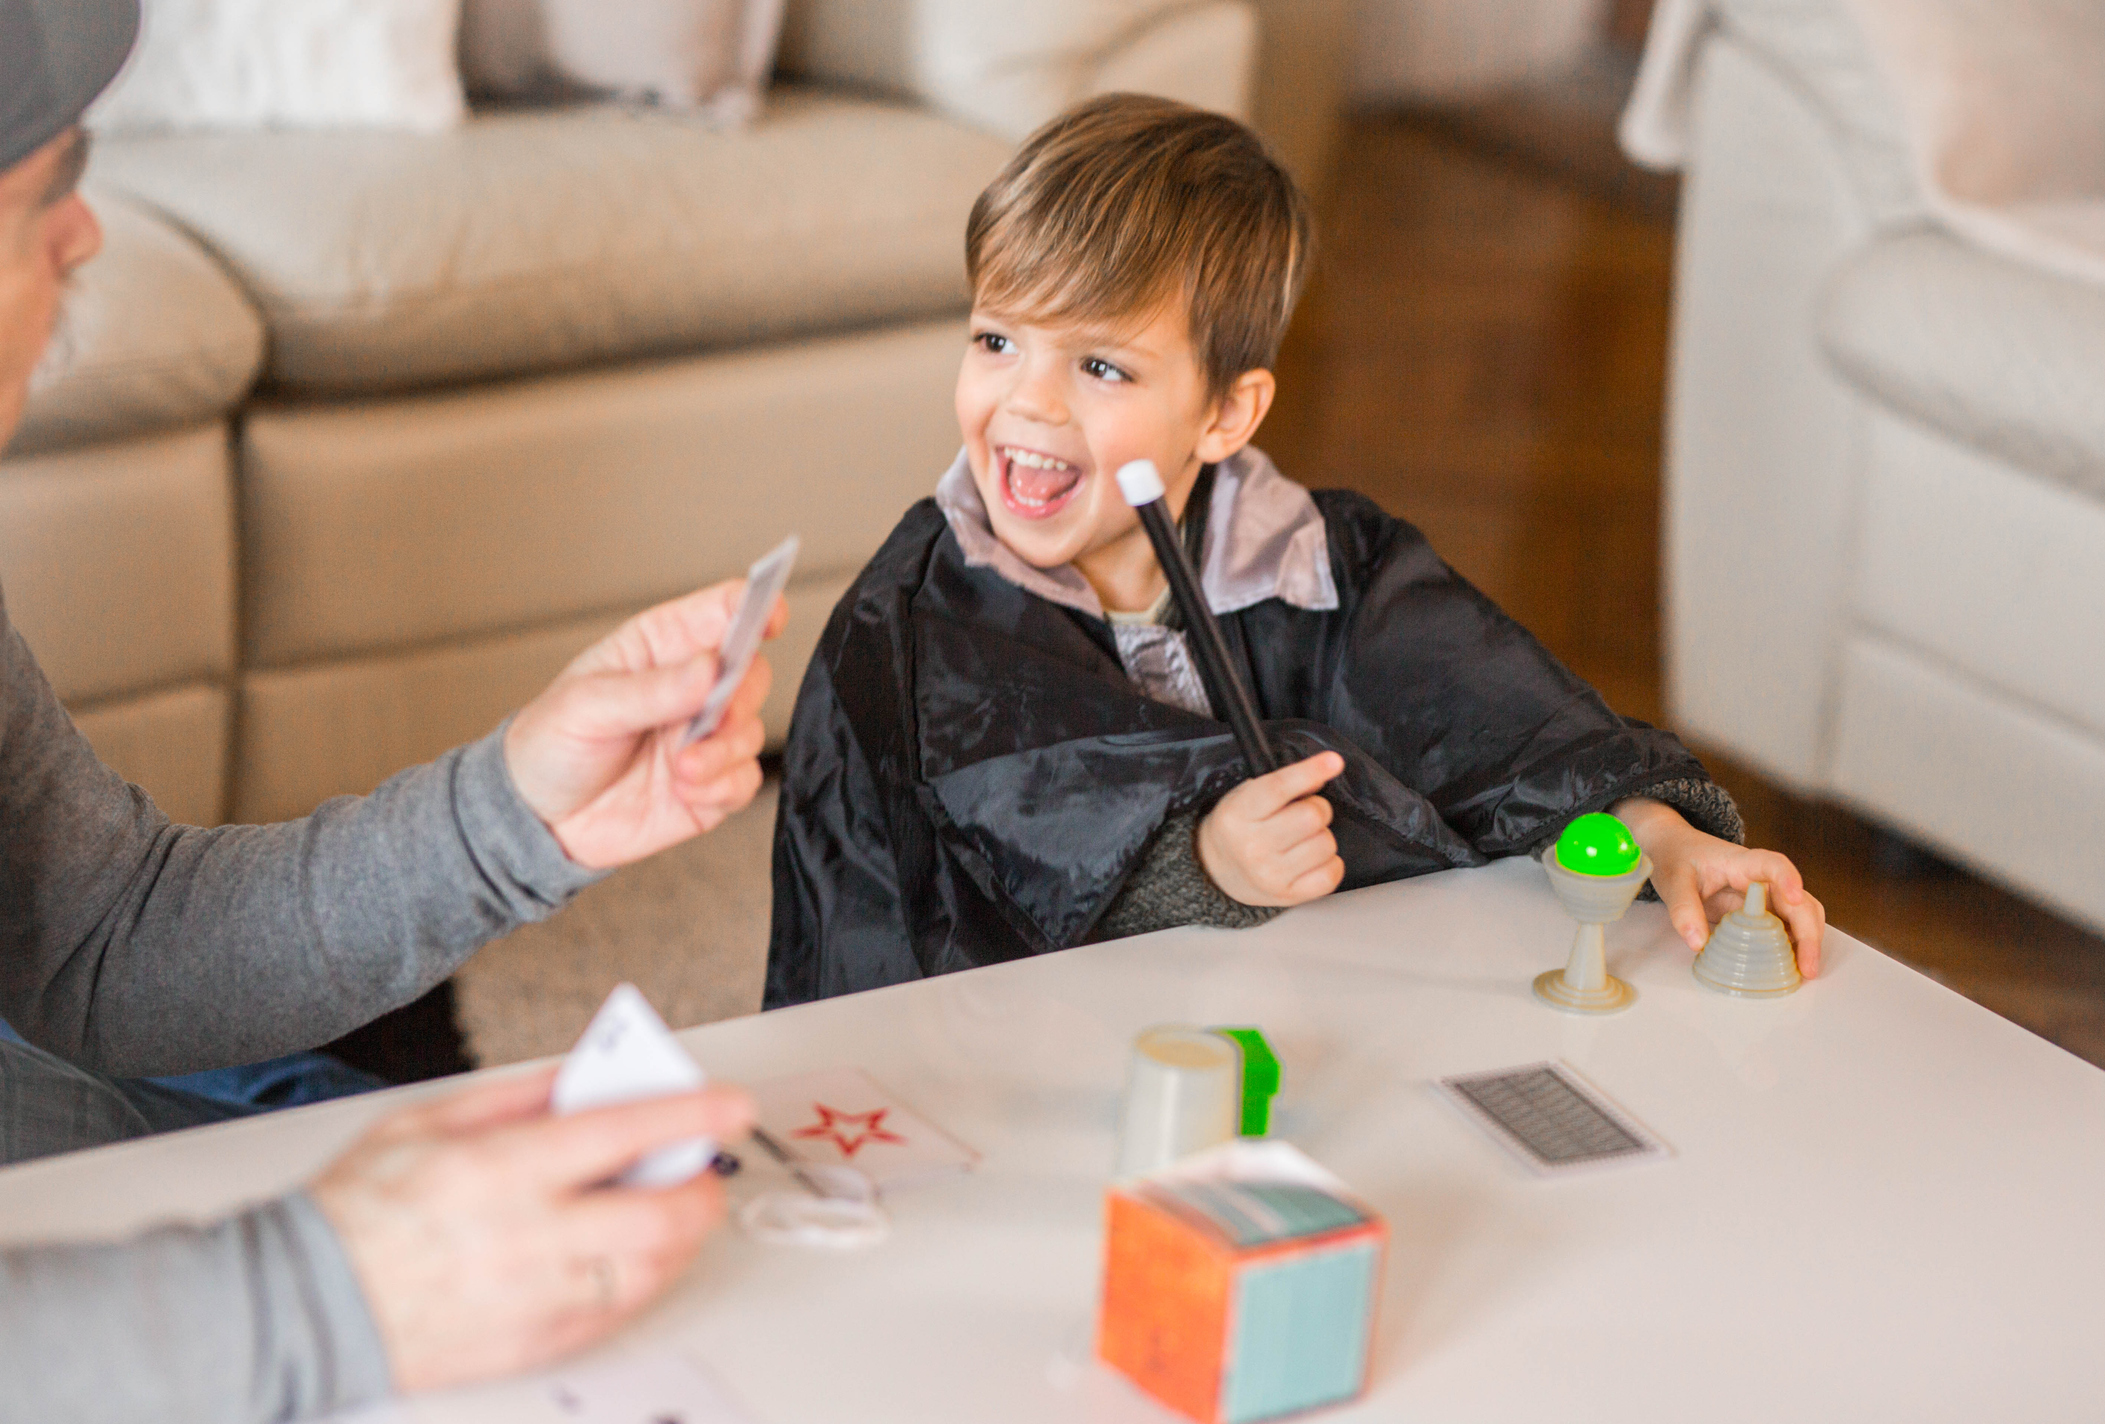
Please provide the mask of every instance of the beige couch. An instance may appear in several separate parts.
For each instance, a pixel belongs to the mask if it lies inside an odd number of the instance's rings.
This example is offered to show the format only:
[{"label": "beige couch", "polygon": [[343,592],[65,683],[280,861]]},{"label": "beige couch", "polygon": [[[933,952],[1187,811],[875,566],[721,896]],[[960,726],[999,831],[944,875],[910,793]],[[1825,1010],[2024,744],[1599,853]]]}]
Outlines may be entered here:
[{"label": "beige couch", "polygon": [[[183,821],[290,817],[487,730],[598,634],[640,606],[736,572],[787,529],[804,537],[767,720],[779,739],[800,670],[834,600],[907,505],[927,492],[956,447],[949,391],[963,343],[961,237],[968,206],[1026,129],[1073,97],[1104,89],[1144,89],[1244,113],[1254,101],[1305,174],[1321,170],[1336,92],[1343,0],[1180,5],[1093,55],[1054,54],[1028,92],[979,96],[915,57],[916,26],[944,6],[796,0],[785,39],[784,84],[753,129],[716,134],[669,115],[604,108],[483,114],[444,137],[367,131],[119,136],[98,143],[89,189],[110,233],[106,255],[84,272],[68,335],[77,360],[38,397],[0,472],[0,574],[12,616],[97,750]],[[1260,19],[1271,64],[1258,74]]]},{"label": "beige couch", "polygon": [[1844,0],[1706,0],[1693,39],[1673,341],[1667,520],[1670,689],[1675,725],[1807,794],[1838,799],[2094,927],[2105,926],[2105,462],[2105,290],[1987,253],[1937,220],[1916,175],[1899,110]]}]

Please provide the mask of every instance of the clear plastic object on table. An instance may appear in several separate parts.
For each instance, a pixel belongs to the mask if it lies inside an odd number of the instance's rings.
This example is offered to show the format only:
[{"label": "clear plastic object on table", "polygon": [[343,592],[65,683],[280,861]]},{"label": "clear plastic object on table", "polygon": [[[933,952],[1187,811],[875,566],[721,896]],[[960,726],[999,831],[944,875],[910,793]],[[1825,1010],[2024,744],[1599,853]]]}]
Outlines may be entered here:
[{"label": "clear plastic object on table", "polygon": [[826,1165],[810,1165],[799,1168],[799,1180],[813,1189],[770,1191],[747,1202],[739,1213],[739,1223],[749,1236],[766,1244],[840,1250],[860,1249],[878,1244],[888,1236],[890,1220],[870,1179],[852,1168]]},{"label": "clear plastic object on table", "polygon": [[1788,933],[1782,921],[1766,909],[1767,885],[1756,881],[1749,886],[1744,906],[1723,918],[1694,962],[1693,972],[1698,982],[1715,991],[1746,998],[1777,998],[1795,991],[1802,981]]},{"label": "clear plastic object on table", "polygon": [[1636,1001],[1634,988],[1606,973],[1605,926],[1621,918],[1649,878],[1653,866],[1619,820],[1597,812],[1577,818],[1541,858],[1554,892],[1580,925],[1565,969],[1540,974],[1533,983],[1534,995],[1551,1006],[1571,1013],[1602,1014],[1620,1011]]}]

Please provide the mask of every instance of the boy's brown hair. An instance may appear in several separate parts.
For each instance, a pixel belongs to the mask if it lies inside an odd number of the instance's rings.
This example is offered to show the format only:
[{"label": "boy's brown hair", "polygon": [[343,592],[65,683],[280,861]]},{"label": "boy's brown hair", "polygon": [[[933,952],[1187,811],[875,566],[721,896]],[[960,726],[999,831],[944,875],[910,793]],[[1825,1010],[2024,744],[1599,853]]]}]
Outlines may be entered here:
[{"label": "boy's brown hair", "polygon": [[1153,311],[1162,301],[1184,298],[1192,341],[1213,394],[1221,394],[1245,371],[1271,366],[1306,278],[1313,238],[1308,200],[1250,130],[1232,119],[1160,98],[1118,93],[1088,101],[1039,128],[977,200],[966,229],[966,267],[976,302],[1026,320],[1114,322]]}]

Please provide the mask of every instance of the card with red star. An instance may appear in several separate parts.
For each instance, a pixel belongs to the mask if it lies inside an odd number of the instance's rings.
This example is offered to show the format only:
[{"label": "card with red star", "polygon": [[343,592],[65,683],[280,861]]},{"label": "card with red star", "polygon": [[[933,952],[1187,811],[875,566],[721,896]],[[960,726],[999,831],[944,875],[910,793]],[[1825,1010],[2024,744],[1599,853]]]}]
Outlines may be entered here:
[{"label": "card with red star", "polygon": [[787,1152],[806,1164],[853,1167],[882,1189],[891,1189],[930,1177],[971,1169],[979,1155],[905,1105],[858,1068],[838,1067],[751,1084],[761,1126]]}]

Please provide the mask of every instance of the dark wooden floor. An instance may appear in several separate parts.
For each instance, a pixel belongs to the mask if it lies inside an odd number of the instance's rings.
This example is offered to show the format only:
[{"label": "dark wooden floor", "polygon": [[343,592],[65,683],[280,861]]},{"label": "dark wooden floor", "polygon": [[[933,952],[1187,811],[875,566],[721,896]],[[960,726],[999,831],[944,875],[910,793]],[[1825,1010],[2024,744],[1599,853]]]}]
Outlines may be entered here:
[{"label": "dark wooden floor", "polygon": [[[1627,714],[1662,721],[1658,560],[1661,427],[1673,229],[1654,188],[1600,179],[1601,142],[1588,138],[1580,164],[1540,161],[1482,135],[1500,127],[1447,115],[1366,119],[1353,128],[1325,214],[1319,273],[1281,361],[1281,397],[1261,439],[1285,470],[1308,483],[1356,487],[1420,526],[1454,565],[1505,606]],[[1753,840],[1792,855],[1838,925],[2092,1061],[2105,1066],[2105,941],[1971,876],[1918,855],[1843,811],[1793,798],[1709,753],[1712,770],[1742,804]]]}]

